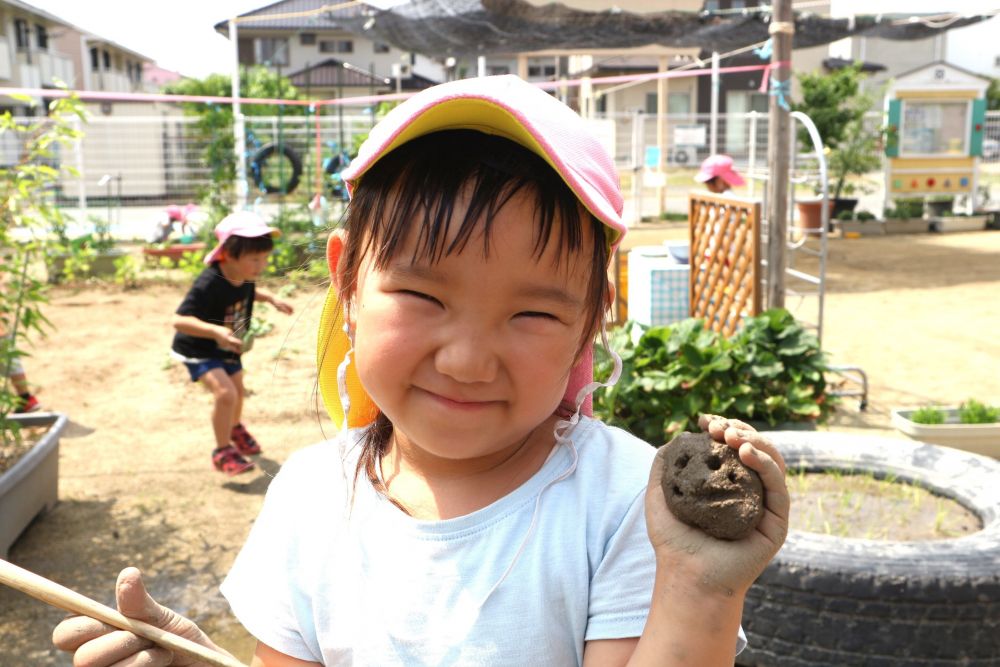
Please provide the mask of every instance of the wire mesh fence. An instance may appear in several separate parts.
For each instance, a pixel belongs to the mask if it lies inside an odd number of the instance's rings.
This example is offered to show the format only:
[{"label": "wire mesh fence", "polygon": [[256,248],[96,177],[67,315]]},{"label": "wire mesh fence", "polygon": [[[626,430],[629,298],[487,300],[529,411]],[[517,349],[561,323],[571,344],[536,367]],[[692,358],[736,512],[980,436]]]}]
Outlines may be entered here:
[{"label": "wire mesh fence", "polygon": [[[231,127],[208,132],[199,129],[198,119],[173,113],[156,116],[94,116],[78,123],[83,138],[57,152],[51,165],[73,167],[75,174],[63,174],[53,194],[59,204],[85,215],[88,208],[102,209],[112,201],[117,206],[154,206],[198,200],[213,184],[212,175],[219,157],[218,141],[230,141],[223,155],[233,160]],[[354,109],[318,115],[247,117],[245,139],[241,148],[248,166],[248,191],[252,199],[306,201],[318,192],[331,196],[336,185],[334,174],[344,164],[343,153],[353,153],[374,122],[371,113]],[[695,168],[712,150],[713,124],[716,151],[730,154],[740,170],[765,169],[769,123],[766,113],[751,113],[719,114],[714,124],[709,114],[671,114],[663,117],[638,113],[599,116],[592,125],[611,152],[628,186],[628,175],[659,165],[668,175],[683,168]],[[988,112],[981,165],[1000,165],[1000,111]],[[16,164],[23,148],[24,136],[4,131],[0,135],[0,168]],[[650,185],[644,182],[637,188],[624,187],[626,200],[649,196]],[[869,122],[876,126],[881,123],[881,113],[872,113]],[[294,189],[286,187],[293,172],[298,172]],[[45,122],[35,118],[23,118],[18,123]]]}]

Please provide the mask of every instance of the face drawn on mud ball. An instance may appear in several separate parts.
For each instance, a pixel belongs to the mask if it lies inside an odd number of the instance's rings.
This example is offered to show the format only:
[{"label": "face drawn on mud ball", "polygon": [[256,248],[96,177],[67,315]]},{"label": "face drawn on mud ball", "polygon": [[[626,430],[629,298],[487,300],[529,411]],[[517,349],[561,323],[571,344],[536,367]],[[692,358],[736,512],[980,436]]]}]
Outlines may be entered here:
[{"label": "face drawn on mud ball", "polygon": [[764,504],[763,486],[757,473],[746,467],[739,459],[737,451],[727,445],[715,442],[709,435],[683,432],[664,446],[664,469],[661,483],[667,505],[676,517],[687,524],[700,528],[713,537],[730,540],[740,539],[750,534],[763,516]]}]

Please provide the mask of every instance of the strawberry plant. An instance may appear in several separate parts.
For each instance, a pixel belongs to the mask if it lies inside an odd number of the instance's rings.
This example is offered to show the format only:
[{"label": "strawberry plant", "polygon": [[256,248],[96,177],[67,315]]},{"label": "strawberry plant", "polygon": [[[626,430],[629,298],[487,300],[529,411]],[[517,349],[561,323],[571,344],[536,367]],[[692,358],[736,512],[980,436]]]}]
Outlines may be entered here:
[{"label": "strawberry plant", "polygon": [[[622,357],[623,373],[617,385],[594,395],[594,413],[608,423],[619,426],[652,443],[663,443],[682,430],[697,430],[698,415],[709,413],[772,425],[786,422],[826,420],[833,408],[831,399],[825,392],[826,361],[815,336],[794,319],[786,310],[776,309],[745,319],[743,329],[730,339],[706,328],[702,319],[688,319],[670,326],[649,327],[631,321],[611,333],[609,344]],[[608,377],[613,361],[599,345],[596,351],[596,377]]]}]

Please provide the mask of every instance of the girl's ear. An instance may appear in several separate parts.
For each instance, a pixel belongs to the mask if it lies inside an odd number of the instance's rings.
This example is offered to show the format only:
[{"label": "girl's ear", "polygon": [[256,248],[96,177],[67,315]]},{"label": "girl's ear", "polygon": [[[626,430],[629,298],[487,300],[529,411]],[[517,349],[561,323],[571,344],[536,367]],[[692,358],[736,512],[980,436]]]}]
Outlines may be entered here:
[{"label": "girl's ear", "polygon": [[328,239],[327,248],[327,255],[328,267],[333,285],[339,287],[341,283],[342,272],[341,263],[341,256],[346,244],[346,230],[342,229],[336,229],[331,232]]}]

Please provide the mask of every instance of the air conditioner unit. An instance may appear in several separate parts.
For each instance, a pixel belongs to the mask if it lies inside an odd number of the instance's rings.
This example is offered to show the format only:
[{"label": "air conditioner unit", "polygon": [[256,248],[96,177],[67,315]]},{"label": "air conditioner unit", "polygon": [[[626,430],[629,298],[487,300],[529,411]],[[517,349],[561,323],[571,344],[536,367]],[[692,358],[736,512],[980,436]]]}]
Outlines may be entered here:
[{"label": "air conditioner unit", "polygon": [[696,163],[697,159],[697,149],[693,146],[675,146],[670,148],[668,155],[668,163],[679,166],[692,165]]}]

